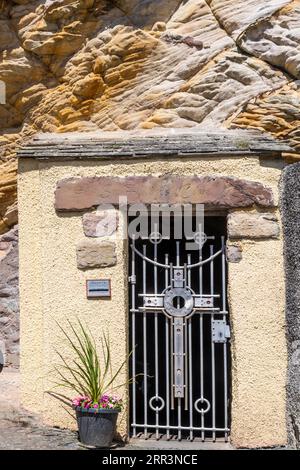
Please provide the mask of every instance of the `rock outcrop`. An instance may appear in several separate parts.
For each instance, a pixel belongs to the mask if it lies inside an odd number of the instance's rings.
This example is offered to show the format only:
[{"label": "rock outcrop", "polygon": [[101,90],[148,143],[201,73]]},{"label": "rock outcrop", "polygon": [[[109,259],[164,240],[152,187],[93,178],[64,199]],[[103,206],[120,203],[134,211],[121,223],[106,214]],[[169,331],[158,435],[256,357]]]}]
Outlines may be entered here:
[{"label": "rock outcrop", "polygon": [[[37,132],[50,132],[147,129],[156,127],[181,128],[197,127],[207,130],[218,127],[259,129],[288,140],[300,152],[300,87],[300,0],[144,0],[0,0],[0,235],[6,232],[17,223],[16,188],[16,150]],[[9,349],[8,354],[14,354],[14,335],[18,327],[10,322],[17,322],[17,305],[11,294],[16,295],[16,239],[9,241],[5,238],[0,240],[0,246],[8,247],[0,261],[4,293],[10,291],[9,296],[0,298],[2,332],[15,330],[8,339]],[[14,229],[3,237],[16,236]],[[6,273],[14,268],[14,273]]]},{"label": "rock outcrop", "polygon": [[4,232],[17,221],[16,201],[16,149],[36,132],[84,131],[101,129],[110,130],[161,127],[208,127],[217,126],[258,128],[290,141],[296,148],[300,148],[299,121],[300,34],[298,26],[300,19],[300,0],[282,0],[186,0],[13,0],[1,0],[0,5],[0,79],[6,85],[6,104],[0,104],[0,232]]},{"label": "rock outcrop", "polygon": [[19,358],[19,314],[18,291],[18,227],[16,226],[0,237],[0,270],[1,274],[0,287],[0,349],[5,357],[5,365],[18,366]]}]

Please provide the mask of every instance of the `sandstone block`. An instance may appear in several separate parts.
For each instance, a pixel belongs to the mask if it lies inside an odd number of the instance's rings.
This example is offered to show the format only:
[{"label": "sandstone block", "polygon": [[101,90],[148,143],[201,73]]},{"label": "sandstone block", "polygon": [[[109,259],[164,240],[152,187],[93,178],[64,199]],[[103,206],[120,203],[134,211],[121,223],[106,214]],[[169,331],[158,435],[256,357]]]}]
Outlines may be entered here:
[{"label": "sandstone block", "polygon": [[118,177],[92,177],[70,178],[59,181],[55,192],[55,208],[59,211],[72,211],[89,209],[102,204],[119,204],[119,196],[126,196],[129,204],[140,203],[195,204],[204,204],[208,207],[217,208],[251,207],[255,205],[266,207],[274,205],[272,190],[260,183],[231,177],[195,176],[179,176],[167,174],[159,176],[130,176],[122,178]]},{"label": "sandstone block", "polygon": [[256,239],[265,238],[276,238],[279,236],[280,230],[278,221],[277,217],[270,213],[258,213],[240,212],[236,212],[229,215],[228,220],[228,234],[229,238],[252,238]]},{"label": "sandstone block", "polygon": [[91,213],[87,213],[83,215],[83,228],[84,232],[87,237],[100,237],[109,236],[116,232],[118,225],[118,211],[104,211],[99,211]]},{"label": "sandstone block", "polygon": [[108,241],[103,241],[99,242],[94,240],[84,240],[79,242],[76,249],[77,255],[77,265],[79,269],[86,269],[106,267],[110,266],[114,266],[117,262],[115,251],[115,243]]},{"label": "sandstone block", "polygon": [[229,245],[228,244],[226,253],[227,259],[227,261],[233,263],[237,263],[241,261],[242,259],[242,248],[238,245]]}]

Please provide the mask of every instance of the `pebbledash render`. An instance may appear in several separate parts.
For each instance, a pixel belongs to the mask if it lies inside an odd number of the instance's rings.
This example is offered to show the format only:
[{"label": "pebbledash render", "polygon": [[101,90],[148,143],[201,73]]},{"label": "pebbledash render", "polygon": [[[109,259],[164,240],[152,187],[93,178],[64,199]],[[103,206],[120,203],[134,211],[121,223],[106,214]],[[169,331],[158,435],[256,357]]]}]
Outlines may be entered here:
[{"label": "pebbledash render", "polygon": [[[130,350],[131,356],[120,380],[137,375],[133,384],[122,390],[128,404],[119,423],[119,433],[124,439],[140,437],[218,442],[222,439],[237,447],[263,447],[297,445],[300,419],[299,372],[300,325],[297,298],[298,260],[296,222],[299,211],[298,164],[287,164],[284,155],[293,152],[284,142],[278,142],[266,135],[241,130],[206,133],[196,131],[163,129],[155,131],[66,134],[46,134],[36,137],[19,152],[19,181],[21,355],[22,401],[24,407],[41,415],[46,423],[63,427],[74,427],[72,419],[56,399],[46,392],[53,389],[51,370],[57,359],[55,350],[62,348],[57,322],[64,326],[78,317],[87,324],[98,342],[103,331],[109,331],[114,365],[120,365]],[[205,205],[204,225],[198,252],[190,254],[186,244],[171,238],[158,241],[159,231],[142,240],[129,240],[119,235],[128,224],[126,211],[118,209],[119,196],[126,197],[128,204]],[[93,285],[107,292],[92,299],[88,294],[89,281],[98,281]],[[111,204],[115,210],[99,210],[100,204]]]}]

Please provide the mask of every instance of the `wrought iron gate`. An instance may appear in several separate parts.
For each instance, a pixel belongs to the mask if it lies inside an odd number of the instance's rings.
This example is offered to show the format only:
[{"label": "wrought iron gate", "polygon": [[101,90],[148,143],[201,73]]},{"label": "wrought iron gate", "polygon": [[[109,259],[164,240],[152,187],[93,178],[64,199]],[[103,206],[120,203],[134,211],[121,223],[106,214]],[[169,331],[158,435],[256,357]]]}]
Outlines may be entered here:
[{"label": "wrought iron gate", "polygon": [[226,295],[226,272],[225,239],[222,229],[214,230],[213,218],[209,218],[210,222],[205,224],[206,234],[200,234],[198,250],[186,251],[186,240],[161,240],[158,235],[150,240],[130,240],[130,329],[132,353],[130,368],[131,377],[135,377],[131,386],[131,433],[133,437],[141,435],[147,438],[153,434],[157,439],[164,435],[169,439],[176,435],[178,439],[186,438],[190,439],[199,438],[203,441],[207,438],[214,440],[222,436],[227,441],[229,430],[229,368],[228,340],[230,336]]}]

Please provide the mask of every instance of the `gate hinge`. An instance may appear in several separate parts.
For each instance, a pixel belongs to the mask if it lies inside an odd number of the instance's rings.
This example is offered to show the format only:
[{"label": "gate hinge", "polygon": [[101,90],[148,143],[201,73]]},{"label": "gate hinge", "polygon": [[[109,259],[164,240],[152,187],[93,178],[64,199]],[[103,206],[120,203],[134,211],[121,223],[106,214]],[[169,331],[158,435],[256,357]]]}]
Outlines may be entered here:
[{"label": "gate hinge", "polygon": [[136,275],[133,275],[129,276],[129,282],[132,284],[136,284]]},{"label": "gate hinge", "polygon": [[212,341],[215,343],[226,343],[229,338],[231,337],[229,324],[227,325],[225,320],[213,320],[212,323]]}]

